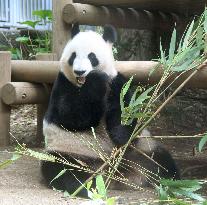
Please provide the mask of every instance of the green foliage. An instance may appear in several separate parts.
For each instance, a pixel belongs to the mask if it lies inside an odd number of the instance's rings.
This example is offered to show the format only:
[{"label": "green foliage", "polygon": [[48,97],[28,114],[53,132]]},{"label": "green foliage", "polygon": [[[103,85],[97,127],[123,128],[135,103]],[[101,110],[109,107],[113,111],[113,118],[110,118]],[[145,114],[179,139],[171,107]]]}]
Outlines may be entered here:
[{"label": "green foliage", "polygon": [[123,87],[120,94],[121,115],[121,123],[124,125],[129,125],[132,123],[134,119],[138,119],[140,118],[147,117],[149,113],[146,113],[140,112],[143,107],[144,104],[150,97],[149,93],[153,90],[154,86],[147,89],[139,95],[138,94],[142,89],[139,87],[137,87],[137,88],[133,94],[133,95],[130,101],[129,105],[125,105],[124,99],[131,85],[133,79],[133,75],[130,79]]},{"label": "green foliage", "polygon": [[203,147],[204,147],[207,142],[207,134],[205,134],[200,141],[198,147],[198,151],[201,152],[202,152]]},{"label": "green foliage", "polygon": [[13,153],[12,157],[11,158],[11,159],[6,160],[0,163],[0,169],[2,169],[8,166],[14,162],[15,161],[21,158],[22,155],[21,155],[17,153]]},{"label": "green foliage", "polygon": [[32,28],[32,32],[31,30],[27,32],[28,33],[23,36],[18,37],[14,40],[19,43],[19,47],[13,47],[10,43],[10,47],[6,49],[10,51],[11,51],[13,60],[27,59],[32,59],[38,53],[47,53],[51,52],[51,32],[46,30],[44,31],[36,31],[37,26],[47,25],[48,23],[52,23],[52,11],[48,10],[36,10],[38,11],[33,11],[33,16],[37,16],[38,20],[35,21],[29,20],[21,22],[17,22],[23,25],[25,25]]},{"label": "green foliage", "polygon": [[175,181],[167,179],[164,179],[160,180],[160,185],[157,189],[159,196],[159,200],[162,201],[169,201],[169,200],[173,202],[173,204],[190,204],[185,200],[188,199],[200,202],[204,202],[205,200],[200,194],[196,193],[196,192],[202,188],[203,181],[193,180],[179,180]]},{"label": "green foliage", "polygon": [[88,182],[86,186],[87,190],[88,190],[88,194],[89,198],[90,198],[95,201],[98,200],[102,200],[107,205],[115,205],[116,203],[116,199],[113,197],[108,198],[107,195],[107,191],[103,177],[101,175],[97,175],[96,178],[96,187],[95,189],[91,189],[92,183],[92,181]]},{"label": "green foliage", "polygon": [[174,29],[172,35],[170,43],[169,51],[168,52],[168,57],[163,49],[160,41],[160,59],[157,60],[162,64],[164,69],[167,70],[175,72],[180,72],[189,70],[194,68],[201,64],[205,59],[204,55],[203,54],[203,49],[205,48],[204,37],[205,36],[204,21],[202,21],[203,17],[204,14],[197,20],[196,25],[194,20],[192,21],[186,30],[177,46],[177,38],[176,29]]},{"label": "green foliage", "polygon": [[55,180],[62,176],[64,174],[66,174],[64,173],[68,170],[66,169],[64,169],[60,171],[59,174],[54,177],[50,182],[50,184]]}]

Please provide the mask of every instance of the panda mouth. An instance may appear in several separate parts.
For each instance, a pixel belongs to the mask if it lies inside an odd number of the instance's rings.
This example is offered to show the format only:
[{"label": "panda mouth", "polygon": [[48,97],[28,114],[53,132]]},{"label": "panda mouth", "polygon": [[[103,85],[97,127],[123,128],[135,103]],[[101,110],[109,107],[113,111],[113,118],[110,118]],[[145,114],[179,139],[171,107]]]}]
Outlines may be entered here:
[{"label": "panda mouth", "polygon": [[77,82],[79,85],[83,85],[85,83],[86,79],[85,77],[76,77]]}]

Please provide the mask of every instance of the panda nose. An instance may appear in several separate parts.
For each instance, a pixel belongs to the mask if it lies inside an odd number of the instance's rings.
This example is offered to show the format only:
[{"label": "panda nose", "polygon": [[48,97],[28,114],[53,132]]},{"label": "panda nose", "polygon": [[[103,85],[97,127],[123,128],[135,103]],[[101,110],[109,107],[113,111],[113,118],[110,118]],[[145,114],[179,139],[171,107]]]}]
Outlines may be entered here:
[{"label": "panda nose", "polygon": [[87,71],[84,71],[74,70],[74,73],[79,76],[81,76]]}]

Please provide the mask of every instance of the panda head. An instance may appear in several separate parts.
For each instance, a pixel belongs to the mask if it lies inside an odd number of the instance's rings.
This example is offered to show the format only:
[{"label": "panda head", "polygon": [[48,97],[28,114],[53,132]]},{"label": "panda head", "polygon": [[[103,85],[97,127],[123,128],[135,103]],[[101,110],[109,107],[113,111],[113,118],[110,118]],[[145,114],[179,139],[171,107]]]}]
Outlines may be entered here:
[{"label": "panda head", "polygon": [[61,70],[68,79],[71,82],[75,85],[81,87],[85,82],[88,74],[92,71],[98,69],[107,74],[112,78],[116,76],[117,72],[114,65],[114,59],[112,50],[112,46],[116,39],[117,35],[115,30],[113,26],[108,25],[104,27],[103,36],[93,31],[80,32],[78,24],[74,24],[71,34],[72,34],[72,38],[67,44],[64,50],[60,60]]}]

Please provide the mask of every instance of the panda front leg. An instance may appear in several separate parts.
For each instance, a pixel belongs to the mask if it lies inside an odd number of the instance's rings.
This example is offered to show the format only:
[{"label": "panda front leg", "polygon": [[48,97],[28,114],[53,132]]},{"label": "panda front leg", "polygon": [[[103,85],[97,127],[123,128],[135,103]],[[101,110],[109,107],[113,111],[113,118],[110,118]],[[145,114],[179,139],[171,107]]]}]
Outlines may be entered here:
[{"label": "panda front leg", "polygon": [[[142,165],[151,172],[156,173],[159,171],[158,176],[162,178],[180,179],[180,174],[175,162],[170,153],[159,143],[155,141],[150,138],[143,138],[132,141],[135,147],[135,149],[129,147],[126,152],[124,157],[130,161],[135,162]],[[121,146],[127,143],[135,127],[135,120],[131,126],[127,126],[121,125],[121,116],[120,97],[120,93],[123,86],[126,82],[126,80],[120,73],[112,80],[111,87],[111,91],[108,98],[108,106],[106,116],[106,120],[107,130],[111,139],[116,146]],[[125,103],[129,103],[132,95],[129,90],[125,97]],[[135,150],[137,149],[148,155],[148,159]],[[150,135],[149,131],[145,130],[140,135]],[[140,179],[138,173],[138,182]]]},{"label": "panda front leg", "polygon": [[[121,146],[127,143],[131,135],[131,134],[135,127],[136,122],[135,121],[130,125],[122,125],[121,122],[121,113],[120,100],[120,96],[121,90],[123,86],[127,81],[122,75],[118,73],[118,74],[112,81],[110,85],[111,90],[110,91],[107,101],[106,122],[106,128],[113,143],[118,146]],[[130,91],[125,95],[125,102],[128,104],[130,101],[132,95]]]}]

